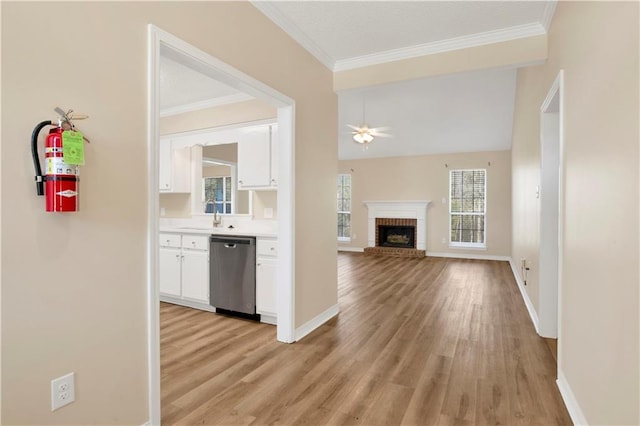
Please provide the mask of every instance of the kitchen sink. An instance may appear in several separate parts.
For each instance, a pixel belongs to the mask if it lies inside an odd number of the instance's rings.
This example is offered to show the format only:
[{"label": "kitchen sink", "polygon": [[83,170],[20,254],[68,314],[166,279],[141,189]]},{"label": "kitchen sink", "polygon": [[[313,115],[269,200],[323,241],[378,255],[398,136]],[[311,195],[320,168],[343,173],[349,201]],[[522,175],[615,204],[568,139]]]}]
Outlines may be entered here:
[{"label": "kitchen sink", "polygon": [[208,231],[214,229],[211,227],[178,227],[177,229],[193,230],[197,230]]}]

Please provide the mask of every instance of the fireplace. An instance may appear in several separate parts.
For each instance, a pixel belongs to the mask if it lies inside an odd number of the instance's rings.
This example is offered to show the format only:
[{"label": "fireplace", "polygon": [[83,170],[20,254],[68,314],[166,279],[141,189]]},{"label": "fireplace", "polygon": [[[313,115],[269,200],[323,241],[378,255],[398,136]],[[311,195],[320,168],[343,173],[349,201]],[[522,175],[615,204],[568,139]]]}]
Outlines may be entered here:
[{"label": "fireplace", "polygon": [[365,201],[368,211],[368,247],[363,248],[365,255],[375,255],[405,257],[426,257],[426,230],[427,208],[430,201]]},{"label": "fireplace", "polygon": [[383,247],[406,248],[412,249],[416,249],[416,241],[415,237],[416,231],[416,219],[376,218],[376,247]]}]

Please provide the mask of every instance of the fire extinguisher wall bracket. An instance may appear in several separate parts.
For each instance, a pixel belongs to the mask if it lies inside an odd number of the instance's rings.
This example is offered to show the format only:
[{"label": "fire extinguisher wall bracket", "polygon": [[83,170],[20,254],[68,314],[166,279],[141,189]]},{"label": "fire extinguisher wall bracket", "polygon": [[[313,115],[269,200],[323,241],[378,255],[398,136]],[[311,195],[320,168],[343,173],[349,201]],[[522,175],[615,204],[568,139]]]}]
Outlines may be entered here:
[{"label": "fire extinguisher wall bracket", "polygon": [[37,144],[38,136],[41,130],[45,127],[54,124],[51,120],[47,120],[39,123],[34,129],[32,133],[31,144],[31,149],[35,172],[35,177],[37,193],[38,196],[44,196],[44,175],[43,177],[37,149]]}]

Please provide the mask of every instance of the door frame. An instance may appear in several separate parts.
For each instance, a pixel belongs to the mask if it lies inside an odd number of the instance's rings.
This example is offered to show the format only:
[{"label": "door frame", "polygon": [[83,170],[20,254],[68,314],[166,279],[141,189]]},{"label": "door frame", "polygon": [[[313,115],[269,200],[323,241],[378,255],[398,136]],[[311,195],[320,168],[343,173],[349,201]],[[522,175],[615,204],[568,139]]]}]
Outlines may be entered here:
[{"label": "door frame", "polygon": [[539,294],[539,334],[544,337],[558,338],[558,367],[560,367],[561,341],[560,337],[563,258],[564,177],[564,71],[560,70],[540,108],[540,142],[541,146],[540,191],[540,213]]},{"label": "door frame", "polygon": [[161,46],[198,64],[199,70],[228,85],[277,107],[277,119],[279,131],[278,168],[278,198],[277,202],[278,216],[277,235],[278,243],[277,298],[277,341],[291,343],[295,341],[294,317],[295,311],[294,204],[294,167],[295,101],[261,82],[150,23],[148,29],[148,42],[147,167],[148,171],[147,202],[147,300],[148,386],[149,423],[159,425],[161,421],[160,392],[160,356],[158,268],[159,218],[158,161],[159,124],[159,67]]}]

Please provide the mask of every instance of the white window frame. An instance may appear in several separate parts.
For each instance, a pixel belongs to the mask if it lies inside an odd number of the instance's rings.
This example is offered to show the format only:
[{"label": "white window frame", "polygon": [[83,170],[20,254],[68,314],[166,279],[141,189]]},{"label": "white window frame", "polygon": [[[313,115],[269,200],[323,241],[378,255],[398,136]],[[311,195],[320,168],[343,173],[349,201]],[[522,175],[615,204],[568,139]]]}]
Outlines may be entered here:
[{"label": "white window frame", "polygon": [[[206,194],[206,185],[205,183],[206,179],[222,179],[223,187],[223,200],[216,200],[216,204],[223,204],[223,212],[217,214],[222,215],[227,215],[235,213],[234,205],[235,205],[234,199],[233,184],[232,185],[233,179],[231,175],[227,175],[225,176],[207,176],[202,178],[202,200],[203,206],[207,203]],[[228,200],[226,199],[227,181],[227,177],[231,183],[230,194],[232,199]],[[224,206],[228,204],[230,205],[230,212],[226,213],[226,209]],[[213,215],[213,213],[206,213],[206,208],[203,208],[203,214]]]},{"label": "white window frame", "polygon": [[[237,163],[213,158],[203,157],[203,163],[206,163],[215,165],[228,166],[230,171],[230,175],[220,176],[202,176],[201,208],[197,214],[203,214],[213,216],[213,213],[205,213],[205,205],[206,201],[205,194],[205,179],[208,177],[214,178],[225,177],[231,177],[231,200],[225,200],[226,203],[231,202],[231,213],[217,213],[220,214],[231,215],[236,214],[237,208]],[[224,184],[226,187],[226,180]],[[251,204],[250,207],[250,212],[251,211]],[[225,186],[224,190],[226,190]]]},{"label": "white window frame", "polygon": [[[487,246],[487,179],[488,181],[487,169],[479,168],[474,168],[472,169],[452,169],[449,173],[449,185],[448,192],[449,204],[448,227],[449,248],[486,250]],[[452,177],[454,172],[474,172],[476,171],[480,171],[484,172],[484,212],[452,212],[452,200],[451,195],[452,183]],[[484,240],[482,243],[478,242],[465,242],[451,241],[451,233],[452,215],[463,216],[484,216],[484,228],[483,232]]]},{"label": "white window frame", "polygon": [[[337,210],[337,215],[341,214],[345,214],[349,215],[350,221],[350,228],[348,237],[342,237],[338,236],[337,239],[340,242],[351,242],[351,218],[352,214],[351,210],[352,208],[353,192],[353,182],[351,174],[345,173],[338,174],[338,178],[345,176],[349,176],[349,184],[351,188],[351,198],[349,204],[349,210],[345,211]],[[335,230],[338,232],[338,229]]]}]

